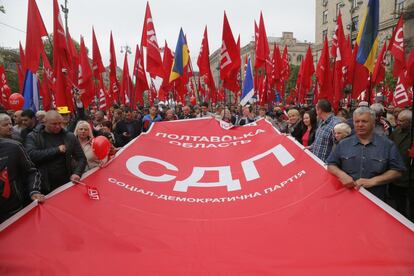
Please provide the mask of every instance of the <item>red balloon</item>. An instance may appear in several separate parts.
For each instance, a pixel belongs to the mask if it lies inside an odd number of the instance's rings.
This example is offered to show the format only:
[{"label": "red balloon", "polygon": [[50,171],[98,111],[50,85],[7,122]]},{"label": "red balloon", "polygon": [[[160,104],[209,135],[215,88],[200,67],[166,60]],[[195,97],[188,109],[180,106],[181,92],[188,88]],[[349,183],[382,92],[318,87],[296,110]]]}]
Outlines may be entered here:
[{"label": "red balloon", "polygon": [[16,111],[22,109],[24,105],[24,97],[19,93],[15,93],[11,95],[10,96],[8,101],[9,103],[9,108]]},{"label": "red balloon", "polygon": [[111,144],[109,140],[106,137],[102,136],[98,136],[92,140],[92,149],[94,153],[99,160],[102,160],[108,156],[111,146]]}]

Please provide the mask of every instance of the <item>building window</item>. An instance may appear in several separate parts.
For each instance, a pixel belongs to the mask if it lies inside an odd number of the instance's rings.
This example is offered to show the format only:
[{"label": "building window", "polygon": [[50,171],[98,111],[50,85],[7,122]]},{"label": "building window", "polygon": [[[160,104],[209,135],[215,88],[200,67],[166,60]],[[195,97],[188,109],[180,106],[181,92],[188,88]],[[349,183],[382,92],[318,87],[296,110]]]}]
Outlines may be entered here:
[{"label": "building window", "polygon": [[403,12],[404,8],[405,0],[395,0],[395,10],[396,14],[401,14]]},{"label": "building window", "polygon": [[328,31],[326,28],[324,31],[323,29],[322,36],[323,39],[327,38],[328,32]]},{"label": "building window", "polygon": [[302,55],[298,55],[297,58],[297,62],[300,63],[302,61],[303,57]]},{"label": "building window", "polygon": [[340,12],[341,8],[343,4],[340,2],[341,3],[337,3],[336,6],[336,18],[337,18]]},{"label": "building window", "polygon": [[358,22],[359,24],[359,18],[360,17],[356,16],[352,18],[351,31],[351,32],[358,31],[359,26]]},{"label": "building window", "polygon": [[323,22],[322,20],[323,24],[326,24],[328,21],[328,10],[325,10],[323,13]]},{"label": "building window", "polygon": [[328,0],[322,0],[322,4],[324,7],[327,6],[328,2]]}]

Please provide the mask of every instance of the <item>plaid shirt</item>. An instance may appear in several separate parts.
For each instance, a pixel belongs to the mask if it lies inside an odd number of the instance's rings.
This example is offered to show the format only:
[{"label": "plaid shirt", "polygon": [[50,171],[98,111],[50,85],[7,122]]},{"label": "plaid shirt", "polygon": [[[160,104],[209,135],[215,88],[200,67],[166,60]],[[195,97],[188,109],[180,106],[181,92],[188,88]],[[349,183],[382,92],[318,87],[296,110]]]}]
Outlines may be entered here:
[{"label": "plaid shirt", "polygon": [[331,113],[325,121],[320,122],[319,126],[316,131],[315,140],[312,145],[312,152],[320,159],[325,162],[329,155],[332,149],[334,140],[333,129],[335,125],[341,122],[341,121]]}]

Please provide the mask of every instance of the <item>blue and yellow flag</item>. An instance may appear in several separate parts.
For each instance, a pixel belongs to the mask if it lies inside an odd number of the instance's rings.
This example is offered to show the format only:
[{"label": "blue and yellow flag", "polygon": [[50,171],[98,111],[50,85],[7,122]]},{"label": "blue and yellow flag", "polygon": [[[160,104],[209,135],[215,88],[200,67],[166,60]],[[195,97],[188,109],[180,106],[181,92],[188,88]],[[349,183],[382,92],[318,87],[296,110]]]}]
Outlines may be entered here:
[{"label": "blue and yellow flag", "polygon": [[189,59],[189,55],[188,46],[182,29],[181,27],[176,47],[174,60],[172,68],[169,79],[169,82],[173,81],[184,75],[184,70],[187,65],[188,65]]},{"label": "blue and yellow flag", "polygon": [[357,41],[358,47],[359,45],[357,56],[357,63],[364,65],[372,74],[374,66],[376,55],[378,48],[378,39],[379,17],[379,0],[369,0],[366,13],[359,30]]}]

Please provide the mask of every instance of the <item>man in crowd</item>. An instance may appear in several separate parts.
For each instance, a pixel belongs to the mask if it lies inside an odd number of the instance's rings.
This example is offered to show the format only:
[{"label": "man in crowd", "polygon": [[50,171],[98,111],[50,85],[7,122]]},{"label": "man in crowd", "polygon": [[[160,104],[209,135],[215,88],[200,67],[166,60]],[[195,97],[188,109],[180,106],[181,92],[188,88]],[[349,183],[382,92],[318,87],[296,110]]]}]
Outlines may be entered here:
[{"label": "man in crowd", "polygon": [[57,112],[52,110],[47,112],[45,118],[45,124],[35,129],[27,136],[25,146],[31,159],[40,170],[42,177],[42,193],[47,194],[64,184],[70,181],[79,181],[84,171],[87,161],[78,139],[76,138],[74,134],[62,128],[63,117]]},{"label": "man in crowd", "polygon": [[145,132],[149,129],[153,122],[158,122],[162,121],[161,115],[157,114],[157,110],[155,106],[151,106],[149,110],[149,114],[145,115],[143,118],[142,122],[143,128],[142,126],[142,131]]},{"label": "man in crowd", "polygon": [[[403,174],[402,177],[393,181],[389,188],[389,192],[392,200],[391,205],[395,206],[396,210],[413,221],[414,221],[414,198],[409,199],[410,193],[410,189],[414,188],[413,180],[414,178],[414,166],[410,162],[409,150],[411,146],[411,139],[412,132],[410,131],[412,122],[412,111],[407,109],[400,111],[397,120],[397,129],[391,133],[390,138],[396,145],[407,169]],[[410,174],[409,170],[411,170],[411,184],[410,181]]]},{"label": "man in crowd", "polygon": [[124,109],[123,119],[117,123],[114,132],[120,139],[118,146],[124,146],[141,133],[142,125],[142,121],[133,119],[131,110],[127,108]]},{"label": "man in crowd", "polygon": [[189,106],[188,105],[184,105],[182,109],[182,113],[180,113],[179,118],[180,119],[188,119],[193,118],[195,117],[191,114],[191,110]]},{"label": "man in crowd", "polygon": [[[37,170],[27,154],[21,143],[8,139],[0,138],[0,223],[1,223],[24,207],[32,200],[44,201],[44,197],[41,193],[41,184],[39,171]],[[1,116],[6,115],[7,114],[0,114]]]},{"label": "man in crowd", "polygon": [[20,136],[20,133],[23,127],[22,125],[21,118],[22,110],[18,110],[14,112],[13,117],[14,124],[13,128],[14,132],[18,133]]},{"label": "man in crowd", "polygon": [[209,110],[209,106],[207,102],[203,102],[200,107],[201,111],[197,116],[197,118],[208,117],[212,117],[215,115],[211,113],[207,110]]},{"label": "man in crowd", "polygon": [[13,129],[12,121],[11,120],[10,116],[4,113],[0,113],[0,138],[3,138],[12,139]]},{"label": "man in crowd", "polygon": [[327,159],[328,171],[338,177],[340,181],[345,187],[352,188],[358,188],[363,187],[367,189],[381,200],[385,200],[387,184],[400,177],[405,170],[405,166],[396,146],[393,142],[384,136],[379,135],[374,132],[376,115],[375,112],[367,107],[359,107],[354,112],[353,117],[355,132],[352,136],[341,141]]},{"label": "man in crowd", "polygon": [[320,118],[320,122],[315,135],[315,140],[310,147],[311,151],[320,159],[325,162],[329,155],[332,149],[334,140],[333,134],[333,130],[335,125],[341,122],[338,118],[336,118],[332,112],[332,108],[330,103],[327,99],[322,99],[317,102],[316,108],[316,113],[319,120]]},{"label": "man in crowd", "polygon": [[34,111],[30,110],[31,109],[26,109],[25,111],[24,109],[21,115],[21,119],[23,128],[20,135],[22,140],[23,145],[25,141],[28,134],[33,131],[33,130],[36,126],[37,125],[36,118]]},{"label": "man in crowd", "polygon": [[236,121],[236,125],[242,126],[253,122],[255,121],[255,116],[252,112],[252,107],[249,105],[247,105],[242,108],[242,117],[241,117]]}]

